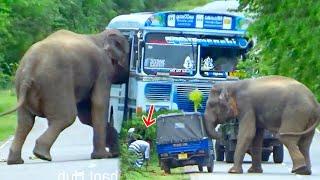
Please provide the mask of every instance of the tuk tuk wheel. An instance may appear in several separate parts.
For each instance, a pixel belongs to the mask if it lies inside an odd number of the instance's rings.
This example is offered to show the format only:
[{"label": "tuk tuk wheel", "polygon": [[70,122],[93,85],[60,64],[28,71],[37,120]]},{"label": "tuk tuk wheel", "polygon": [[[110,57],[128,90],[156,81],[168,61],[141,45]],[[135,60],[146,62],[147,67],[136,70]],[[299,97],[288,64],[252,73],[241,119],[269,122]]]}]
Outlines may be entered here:
[{"label": "tuk tuk wheel", "polygon": [[161,161],[161,164],[162,168],[166,174],[170,174],[171,173],[170,168],[166,162]]},{"label": "tuk tuk wheel", "polygon": [[226,149],[225,151],[226,161],[228,163],[233,163],[234,161],[234,151],[231,151]]},{"label": "tuk tuk wheel", "polygon": [[198,164],[198,168],[200,172],[203,172],[203,166],[199,165]]},{"label": "tuk tuk wheel", "polygon": [[283,153],[284,149],[283,151],[283,146],[282,144],[278,146],[274,146],[273,149],[273,157],[274,163],[282,163],[283,161],[284,151]]},{"label": "tuk tuk wheel", "polygon": [[217,141],[215,142],[215,146],[216,160],[219,161],[223,161],[224,159],[224,149],[220,142],[221,141]]},{"label": "tuk tuk wheel", "polygon": [[166,165],[162,167],[164,168],[163,169],[166,174],[171,174],[171,172],[170,168]]},{"label": "tuk tuk wheel", "polygon": [[210,160],[210,163],[207,167],[208,172],[211,173],[213,172],[214,166],[214,160],[212,157]]}]

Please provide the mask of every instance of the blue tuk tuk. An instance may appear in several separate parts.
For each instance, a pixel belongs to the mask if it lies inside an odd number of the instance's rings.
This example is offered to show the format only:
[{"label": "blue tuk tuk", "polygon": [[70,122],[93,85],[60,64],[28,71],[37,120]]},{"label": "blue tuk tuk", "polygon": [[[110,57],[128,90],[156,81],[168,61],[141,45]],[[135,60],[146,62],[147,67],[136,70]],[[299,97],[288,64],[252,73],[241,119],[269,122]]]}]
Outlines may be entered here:
[{"label": "blue tuk tuk", "polygon": [[203,119],[201,114],[196,112],[188,112],[186,113],[174,113],[163,115],[158,116],[157,121],[157,134],[156,145],[159,161],[161,168],[166,173],[170,173],[171,168],[181,167],[189,165],[198,165],[199,172],[202,172],[205,165],[207,168],[208,172],[213,172],[214,162],[214,152],[212,140],[207,135],[203,125]]}]

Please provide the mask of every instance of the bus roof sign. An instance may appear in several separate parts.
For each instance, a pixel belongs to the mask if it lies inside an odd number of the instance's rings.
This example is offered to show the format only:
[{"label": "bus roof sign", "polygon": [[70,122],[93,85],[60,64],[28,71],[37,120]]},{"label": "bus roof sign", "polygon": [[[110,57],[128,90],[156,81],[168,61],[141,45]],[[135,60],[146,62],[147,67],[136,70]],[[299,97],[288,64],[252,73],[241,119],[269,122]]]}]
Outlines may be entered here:
[{"label": "bus roof sign", "polygon": [[193,12],[167,11],[169,12],[147,13],[137,13],[126,15],[122,15],[115,18],[109,23],[108,28],[122,28],[139,29],[156,27],[161,28],[161,27],[178,28],[201,29],[222,30],[241,31],[241,32],[245,31],[249,23],[249,20],[243,17],[225,13],[203,13]]},{"label": "bus roof sign", "polygon": [[211,29],[235,30],[236,26],[237,19],[238,18],[231,15],[217,14],[210,13],[210,14],[197,13],[189,12],[168,12],[164,13],[157,13],[151,16],[147,21],[145,25],[145,26],[160,27],[165,27],[186,28],[190,28]]}]

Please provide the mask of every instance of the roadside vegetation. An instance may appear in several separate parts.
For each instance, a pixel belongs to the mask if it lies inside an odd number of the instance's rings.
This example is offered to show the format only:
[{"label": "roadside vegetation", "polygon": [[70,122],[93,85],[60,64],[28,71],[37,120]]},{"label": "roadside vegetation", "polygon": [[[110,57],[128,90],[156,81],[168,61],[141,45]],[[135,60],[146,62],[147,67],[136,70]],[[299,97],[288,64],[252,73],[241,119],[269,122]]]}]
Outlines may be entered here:
[{"label": "roadside vegetation", "polygon": [[248,77],[266,75],[282,75],[291,77],[303,83],[313,91],[320,101],[320,63],[319,58],[320,36],[320,14],[319,10],[320,6],[320,1],[316,0],[303,1],[281,0],[283,1],[265,0],[239,0],[243,8],[249,6],[248,12],[254,15],[255,20],[249,28],[249,35],[257,39],[257,43],[249,55],[249,58],[244,62],[240,63],[239,67],[248,73]]},{"label": "roadside vegetation", "polygon": [[[13,135],[13,133],[16,127],[16,117],[17,117],[16,113],[13,113],[6,116],[0,117],[0,142],[3,141],[11,135]],[[0,113],[9,110],[15,106],[16,102],[16,97],[13,91],[11,90],[0,90]]]}]

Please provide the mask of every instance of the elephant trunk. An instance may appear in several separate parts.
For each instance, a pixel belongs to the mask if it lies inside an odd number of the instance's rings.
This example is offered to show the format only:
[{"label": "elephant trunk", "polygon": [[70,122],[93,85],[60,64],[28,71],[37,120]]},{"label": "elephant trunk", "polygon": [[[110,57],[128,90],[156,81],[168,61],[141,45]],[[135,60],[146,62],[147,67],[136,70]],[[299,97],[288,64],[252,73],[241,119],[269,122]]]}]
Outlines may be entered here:
[{"label": "elephant trunk", "polygon": [[128,68],[125,68],[117,64],[115,69],[115,73],[113,75],[112,80],[112,84],[122,84],[128,82],[129,78],[129,72]]},{"label": "elephant trunk", "polygon": [[216,120],[216,118],[214,117],[210,117],[214,119],[209,119],[208,116],[205,115],[204,119],[204,123],[205,129],[207,133],[208,136],[213,139],[219,139],[221,138],[221,134],[218,133],[215,129],[217,125]]}]

